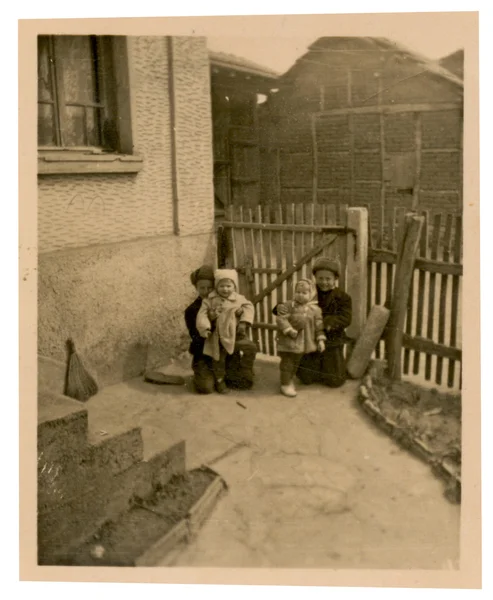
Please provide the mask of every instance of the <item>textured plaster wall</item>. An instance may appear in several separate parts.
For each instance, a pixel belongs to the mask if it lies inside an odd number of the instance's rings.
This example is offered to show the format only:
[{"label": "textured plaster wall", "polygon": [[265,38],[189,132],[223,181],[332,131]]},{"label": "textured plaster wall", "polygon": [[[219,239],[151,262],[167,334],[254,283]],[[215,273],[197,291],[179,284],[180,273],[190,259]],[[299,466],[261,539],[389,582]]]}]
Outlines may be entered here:
[{"label": "textured plaster wall", "polygon": [[143,157],[144,167],[137,175],[71,175],[38,177],[39,264],[38,299],[38,350],[41,355],[65,360],[64,341],[72,335],[89,366],[103,385],[137,375],[146,367],[155,366],[185,348],[182,312],[193,295],[188,274],[205,261],[214,260],[212,140],[207,42],[202,38],[174,38],[172,44],[173,97],[175,106],[177,188],[180,235],[173,235],[173,173],[168,55],[168,40],[163,37],[129,38],[130,81],[133,97],[133,125],[135,150]]},{"label": "textured plaster wall", "polygon": [[136,175],[111,174],[107,175],[48,176],[38,178],[38,214],[39,252],[46,252],[69,247],[78,247],[94,244],[121,241],[144,236],[153,236],[172,232],[172,202],[171,126],[169,104],[167,46],[165,37],[131,37],[129,41],[130,83],[132,91],[134,111],[132,117],[134,150],[143,157],[144,165],[142,171]]},{"label": "textured plaster wall", "polygon": [[211,234],[195,237],[192,243],[190,238],[165,237],[54,253],[40,256],[38,285],[39,301],[39,354],[65,361],[65,339],[72,337],[89,371],[104,385],[139,375],[144,369],[158,366],[177,353],[186,350],[188,344],[182,311],[195,296],[188,273],[210,259],[213,252]]},{"label": "textured plaster wall", "polygon": [[213,151],[210,80],[210,70],[208,54],[203,44],[197,44],[197,38],[181,36],[172,38],[173,68],[173,82],[175,106],[176,153],[177,163],[178,210],[180,233],[187,234],[207,230],[214,218],[213,189]]}]

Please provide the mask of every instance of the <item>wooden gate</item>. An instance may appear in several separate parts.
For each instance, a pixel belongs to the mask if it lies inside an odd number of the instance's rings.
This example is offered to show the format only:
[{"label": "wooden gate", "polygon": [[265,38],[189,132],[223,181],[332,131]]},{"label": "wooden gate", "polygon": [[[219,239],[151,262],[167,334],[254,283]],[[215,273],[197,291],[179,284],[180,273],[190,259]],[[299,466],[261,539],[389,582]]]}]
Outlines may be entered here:
[{"label": "wooden gate", "polygon": [[273,356],[277,355],[275,318],[272,311],[277,304],[292,298],[294,286],[300,278],[311,278],[311,269],[316,258],[325,257],[338,259],[341,265],[340,287],[350,293],[353,300],[353,321],[347,332],[349,337],[356,339],[366,316],[367,233],[368,229],[367,212],[365,208],[348,208],[347,206],[300,204],[259,206],[254,209],[229,206],[226,211],[226,219],[219,227],[219,247],[220,265],[238,270],[240,282],[240,291],[252,301],[255,307],[255,321],[253,327],[253,338],[257,343],[261,353]]}]

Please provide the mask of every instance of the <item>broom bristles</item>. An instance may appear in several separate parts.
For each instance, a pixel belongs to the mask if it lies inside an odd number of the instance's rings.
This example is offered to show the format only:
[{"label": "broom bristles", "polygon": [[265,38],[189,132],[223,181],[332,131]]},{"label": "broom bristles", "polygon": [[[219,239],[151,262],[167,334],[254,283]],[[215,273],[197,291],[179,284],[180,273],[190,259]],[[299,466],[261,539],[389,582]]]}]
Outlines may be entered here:
[{"label": "broom bristles", "polygon": [[85,401],[87,400],[98,392],[98,387],[94,379],[86,370],[80,358],[75,351],[75,348],[72,341],[69,339],[69,346],[71,353],[69,360],[68,371],[67,376],[66,395],[80,401]]}]

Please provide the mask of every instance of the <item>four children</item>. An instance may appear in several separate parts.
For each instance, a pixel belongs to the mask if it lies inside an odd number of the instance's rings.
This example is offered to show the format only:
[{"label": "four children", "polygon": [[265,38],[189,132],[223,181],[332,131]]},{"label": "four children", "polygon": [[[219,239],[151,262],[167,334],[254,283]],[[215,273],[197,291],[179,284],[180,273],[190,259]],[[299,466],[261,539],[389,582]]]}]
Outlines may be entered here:
[{"label": "four children", "polygon": [[[295,397],[297,393],[294,384],[294,376],[298,377],[304,384],[319,382],[331,387],[340,387],[346,379],[346,371],[343,349],[345,341],[345,328],[351,323],[352,309],[350,296],[336,287],[340,269],[337,261],[321,258],[316,261],[312,270],[316,286],[306,279],[299,280],[295,287],[293,300],[276,306],[273,311],[276,316],[278,353],[281,359],[280,370],[281,393],[288,397]],[[254,323],[254,305],[238,291],[238,277],[236,271],[231,269],[219,269],[213,272],[211,267],[203,266],[192,274],[191,280],[200,296],[185,310],[185,318],[191,339],[190,349],[196,389],[200,393],[211,393],[214,389],[221,394],[228,393],[230,387],[249,389],[253,383],[253,369],[257,348],[247,335],[247,328]]]}]

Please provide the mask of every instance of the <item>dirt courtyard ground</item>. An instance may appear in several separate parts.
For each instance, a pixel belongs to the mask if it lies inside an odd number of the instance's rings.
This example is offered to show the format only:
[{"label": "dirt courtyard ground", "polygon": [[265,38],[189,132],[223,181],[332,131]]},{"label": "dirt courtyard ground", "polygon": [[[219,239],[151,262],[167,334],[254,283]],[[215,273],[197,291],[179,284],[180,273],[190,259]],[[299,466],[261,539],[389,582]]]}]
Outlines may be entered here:
[{"label": "dirt courtyard ground", "polygon": [[220,502],[197,538],[175,561],[176,566],[243,567],[408,569],[458,569],[460,507],[449,503],[443,496],[443,483],[432,474],[428,466],[399,448],[394,442],[372,425],[356,402],[357,382],[348,382],[339,390],[299,386],[298,398],[288,399],[278,394],[278,365],[259,362],[256,369],[257,383],[253,391],[203,397],[192,394],[188,387],[155,386],[135,380],[107,388],[88,402],[90,426],[94,436],[101,430],[114,432],[130,425],[142,427],[146,454],[157,451],[180,439],[186,439],[188,469],[206,463],[222,475],[229,486],[229,493]]}]

